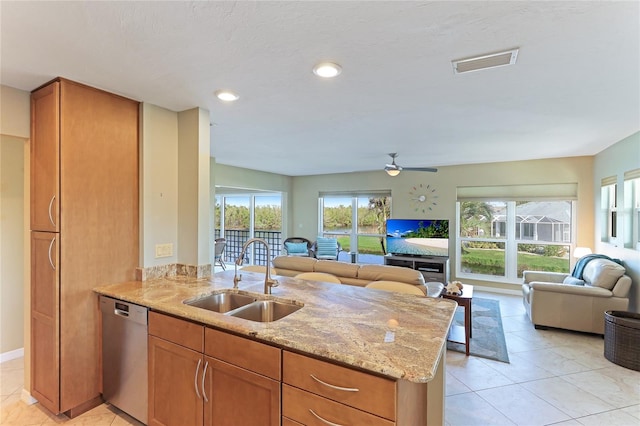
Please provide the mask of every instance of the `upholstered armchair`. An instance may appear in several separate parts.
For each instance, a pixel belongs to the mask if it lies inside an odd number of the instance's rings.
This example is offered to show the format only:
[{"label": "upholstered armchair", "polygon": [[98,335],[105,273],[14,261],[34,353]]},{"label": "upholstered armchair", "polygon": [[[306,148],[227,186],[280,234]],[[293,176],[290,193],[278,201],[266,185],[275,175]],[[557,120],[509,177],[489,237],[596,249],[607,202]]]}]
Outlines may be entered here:
[{"label": "upholstered armchair", "polygon": [[606,259],[592,259],[584,267],[581,279],[573,277],[569,274],[533,271],[523,271],[523,302],[528,316],[536,328],[551,327],[600,334],[604,334],[604,312],[611,310],[624,311],[628,309],[631,284],[631,278],[625,274],[625,268],[617,263]]}]

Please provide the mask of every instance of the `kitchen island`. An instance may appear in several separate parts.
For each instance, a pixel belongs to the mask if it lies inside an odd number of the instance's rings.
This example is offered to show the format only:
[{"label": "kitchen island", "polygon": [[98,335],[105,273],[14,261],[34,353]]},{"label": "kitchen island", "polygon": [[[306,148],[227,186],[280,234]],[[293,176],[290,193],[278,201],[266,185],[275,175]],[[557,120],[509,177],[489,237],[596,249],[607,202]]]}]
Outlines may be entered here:
[{"label": "kitchen island", "polygon": [[[334,365],[385,379],[394,383],[396,387],[395,395],[389,395],[393,400],[393,414],[386,417],[393,424],[443,424],[444,388],[444,357],[447,335],[456,306],[454,302],[445,299],[425,298],[352,286],[299,280],[288,277],[277,277],[279,284],[268,298],[304,304],[302,308],[279,320],[272,322],[256,322],[230,316],[187,305],[183,301],[202,297],[221,290],[233,287],[233,272],[228,270],[203,279],[172,277],[142,282],[138,281],[102,286],[95,289],[97,293],[148,307],[151,311],[203,325],[207,332],[225,334],[277,348],[283,352],[283,377],[287,377],[287,360],[300,355],[326,363],[324,367]],[[242,271],[242,279],[239,283],[239,292],[263,293],[264,274]],[[286,400],[288,393],[299,390],[282,379],[283,416],[287,415]],[[295,424],[288,419],[283,417],[282,424]],[[350,406],[362,409],[357,402]],[[336,395],[335,400],[344,403]]]}]

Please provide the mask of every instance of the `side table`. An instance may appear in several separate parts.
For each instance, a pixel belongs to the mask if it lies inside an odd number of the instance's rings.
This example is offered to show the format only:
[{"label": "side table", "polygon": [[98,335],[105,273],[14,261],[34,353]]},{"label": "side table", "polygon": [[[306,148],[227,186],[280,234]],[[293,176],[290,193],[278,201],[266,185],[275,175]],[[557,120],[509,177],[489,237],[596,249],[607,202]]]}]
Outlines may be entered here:
[{"label": "side table", "polygon": [[472,310],[473,286],[468,284],[463,284],[462,294],[458,295],[449,295],[443,292],[442,297],[456,301],[458,305],[464,308],[464,331],[460,326],[452,325],[449,335],[448,340],[458,343],[464,344],[465,346],[466,355],[469,356],[469,340],[472,336],[472,322],[471,318]]}]

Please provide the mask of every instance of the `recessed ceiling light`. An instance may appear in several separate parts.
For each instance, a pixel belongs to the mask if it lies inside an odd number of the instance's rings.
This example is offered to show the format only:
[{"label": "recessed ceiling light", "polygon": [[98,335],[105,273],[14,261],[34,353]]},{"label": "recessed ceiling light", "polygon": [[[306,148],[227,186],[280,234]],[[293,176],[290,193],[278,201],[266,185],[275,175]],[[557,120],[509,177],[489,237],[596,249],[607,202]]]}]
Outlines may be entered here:
[{"label": "recessed ceiling light", "polygon": [[218,99],[222,100],[223,101],[228,101],[228,102],[237,100],[240,97],[235,93],[234,92],[227,90],[218,90],[214,92],[214,93]]},{"label": "recessed ceiling light", "polygon": [[454,72],[456,74],[490,68],[515,64],[519,51],[519,47],[511,50],[490,54],[460,60],[452,61]]},{"label": "recessed ceiling light", "polygon": [[341,73],[341,66],[335,63],[328,62],[324,62],[316,65],[313,69],[314,74],[320,77],[326,78],[330,78],[335,77]]}]

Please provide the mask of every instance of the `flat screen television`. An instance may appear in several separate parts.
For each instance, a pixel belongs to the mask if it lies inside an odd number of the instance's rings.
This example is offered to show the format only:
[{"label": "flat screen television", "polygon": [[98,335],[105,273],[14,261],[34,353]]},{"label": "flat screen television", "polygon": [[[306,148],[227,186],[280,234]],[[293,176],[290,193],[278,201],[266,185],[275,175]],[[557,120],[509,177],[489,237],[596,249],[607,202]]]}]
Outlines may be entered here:
[{"label": "flat screen television", "polygon": [[386,223],[386,232],[387,252],[396,255],[421,256],[449,256],[449,221],[445,219],[388,219]]}]

